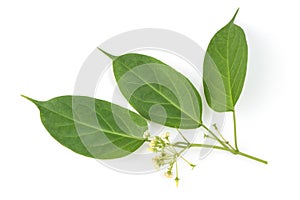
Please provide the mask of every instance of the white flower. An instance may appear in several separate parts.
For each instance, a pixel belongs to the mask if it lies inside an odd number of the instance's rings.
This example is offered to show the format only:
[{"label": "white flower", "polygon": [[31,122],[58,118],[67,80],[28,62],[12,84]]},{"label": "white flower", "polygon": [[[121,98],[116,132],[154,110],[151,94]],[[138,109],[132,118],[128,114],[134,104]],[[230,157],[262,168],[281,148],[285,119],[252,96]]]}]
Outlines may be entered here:
[{"label": "white flower", "polygon": [[151,143],[150,141],[149,146],[150,148],[154,148],[155,146],[155,140],[151,140]]},{"label": "white flower", "polygon": [[179,183],[179,178],[177,177],[173,180],[175,180],[176,186],[177,188]]},{"label": "white flower", "polygon": [[159,156],[157,156],[152,159],[154,167],[157,169],[158,169],[165,164],[164,161],[163,157]]},{"label": "white flower", "polygon": [[156,136],[150,141],[149,146],[150,149],[148,150],[155,152],[161,152],[166,146],[166,142],[160,137]]},{"label": "white flower", "polygon": [[169,178],[173,178],[173,174],[172,171],[169,170],[165,172],[164,175],[165,177]]},{"label": "white flower", "polygon": [[150,133],[149,130],[146,130],[143,135],[144,140],[145,139],[148,139],[150,137]]},{"label": "white flower", "polygon": [[161,137],[164,139],[167,139],[167,141],[170,135],[170,133],[168,132],[164,132],[166,133],[163,133]]}]

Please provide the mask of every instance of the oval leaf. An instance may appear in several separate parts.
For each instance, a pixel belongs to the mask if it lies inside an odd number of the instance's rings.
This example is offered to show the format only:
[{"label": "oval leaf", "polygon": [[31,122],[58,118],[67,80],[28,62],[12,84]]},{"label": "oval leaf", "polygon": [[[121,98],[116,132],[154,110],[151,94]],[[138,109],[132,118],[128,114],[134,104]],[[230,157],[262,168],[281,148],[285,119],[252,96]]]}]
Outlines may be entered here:
[{"label": "oval leaf", "polygon": [[41,119],[43,124],[50,134],[61,144],[77,153],[82,155],[99,159],[111,159],[125,156],[137,150],[144,142],[143,134],[147,129],[147,123],[145,119],[133,112],[114,104],[102,100],[98,100],[93,98],[80,96],[63,96],[55,98],[45,102],[34,100],[24,96],[26,98],[33,102],[40,109]]},{"label": "oval leaf", "polygon": [[248,50],[247,43],[244,32],[240,27],[234,24],[234,20],[239,10],[237,10],[233,18],[227,25],[217,32],[211,40],[208,46],[204,61],[203,82],[205,95],[207,102],[212,109],[219,112],[234,111],[234,107],[241,93],[243,87],[246,74]]},{"label": "oval leaf", "polygon": [[113,57],[104,51],[104,53],[113,59],[113,69],[115,78],[122,93],[129,102],[137,111],[140,114],[147,119],[160,124],[171,127],[187,129],[198,128],[202,123],[201,117],[202,113],[202,104],[200,95],[191,82],[184,76],[166,64],[152,57],[144,55],[130,53],[117,57]]}]

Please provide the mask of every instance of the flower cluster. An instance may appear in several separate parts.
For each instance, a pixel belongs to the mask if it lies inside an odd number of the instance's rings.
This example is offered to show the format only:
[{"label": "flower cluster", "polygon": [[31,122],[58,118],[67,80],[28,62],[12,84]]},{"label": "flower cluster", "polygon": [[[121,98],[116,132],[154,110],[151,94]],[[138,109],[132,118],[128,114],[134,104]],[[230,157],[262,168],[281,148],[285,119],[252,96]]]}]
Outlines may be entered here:
[{"label": "flower cluster", "polygon": [[165,153],[161,153],[160,155],[156,156],[152,159],[153,161],[153,165],[154,163],[155,168],[160,169],[160,167],[161,167],[168,164],[172,161],[173,157]]},{"label": "flower cluster", "polygon": [[[167,171],[164,173],[165,177],[169,178],[173,178],[173,169],[174,163],[176,163],[177,162],[178,154],[175,148],[171,143],[169,139],[170,138],[170,134],[169,132],[165,132],[160,136],[152,136],[154,137],[149,136],[147,139],[151,140],[150,141],[148,150],[157,153],[157,154],[158,155],[153,158],[153,163],[155,167],[155,168],[159,169],[164,166],[168,166]],[[178,179],[179,180],[177,176],[176,178]],[[146,135],[148,134],[143,134]]]},{"label": "flower cluster", "polygon": [[[155,167],[155,168],[159,169],[164,166],[167,166],[167,169],[164,174],[166,178],[173,178],[173,169],[175,166],[176,170],[176,176],[175,178],[176,186],[178,186],[179,179],[178,176],[178,171],[177,160],[180,158],[190,165],[194,169],[195,165],[186,160],[181,154],[185,151],[187,147],[183,146],[178,146],[178,144],[172,144],[170,141],[170,133],[168,132],[163,133],[161,136],[151,136],[148,130],[144,133],[144,137],[149,143],[149,150],[157,154],[153,159],[153,163]],[[178,148],[182,148],[178,151],[177,150]],[[181,134],[182,136],[181,132],[177,131]]]},{"label": "flower cluster", "polygon": [[149,150],[155,152],[162,152],[166,146],[167,147],[170,143],[169,138],[170,135],[169,132],[164,133],[161,137],[157,136],[154,136],[154,137],[151,141],[149,145]]}]

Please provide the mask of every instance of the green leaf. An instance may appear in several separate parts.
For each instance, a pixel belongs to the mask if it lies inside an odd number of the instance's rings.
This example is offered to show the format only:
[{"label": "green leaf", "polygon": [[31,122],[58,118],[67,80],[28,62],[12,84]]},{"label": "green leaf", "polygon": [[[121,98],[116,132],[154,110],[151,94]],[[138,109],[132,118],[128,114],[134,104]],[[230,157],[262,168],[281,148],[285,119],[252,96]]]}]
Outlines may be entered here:
[{"label": "green leaf", "polygon": [[113,57],[107,53],[103,52],[111,58],[113,58],[113,71],[120,90],[124,96],[137,111],[140,114],[147,119],[160,124],[171,127],[187,129],[192,129],[201,126],[202,122],[201,118],[202,112],[202,105],[201,98],[198,92],[189,80],[184,76],[166,64],[152,57],[144,55],[130,53],[117,57]]},{"label": "green leaf", "polygon": [[212,109],[219,112],[234,111],[234,107],[241,93],[246,75],[248,50],[247,43],[244,32],[240,27],[234,24],[234,20],[238,12],[238,9],[231,21],[214,35],[208,46],[204,61],[203,82],[205,95],[207,102]]},{"label": "green leaf", "polygon": [[41,116],[41,121],[49,133],[61,144],[77,153],[82,155],[99,159],[111,159],[125,156],[137,150],[144,142],[143,134],[147,129],[147,124],[146,120],[137,114],[119,106],[105,101],[83,96],[62,96],[44,102],[34,100],[24,96],[35,104],[39,108]]}]

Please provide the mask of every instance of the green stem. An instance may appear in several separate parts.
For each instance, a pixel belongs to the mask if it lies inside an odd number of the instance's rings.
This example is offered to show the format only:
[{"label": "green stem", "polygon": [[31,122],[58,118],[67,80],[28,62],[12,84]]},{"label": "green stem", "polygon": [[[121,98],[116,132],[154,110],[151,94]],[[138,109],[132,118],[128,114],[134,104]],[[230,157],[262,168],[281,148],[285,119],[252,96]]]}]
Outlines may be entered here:
[{"label": "green stem", "polygon": [[197,147],[212,148],[226,151],[230,151],[228,150],[230,149],[222,147],[218,146],[211,145],[205,144],[191,143],[189,147]]},{"label": "green stem", "polygon": [[[232,152],[232,150],[226,147],[227,148],[216,146],[204,144],[190,144],[190,147],[199,147],[212,148],[226,151],[231,152]],[[235,155],[238,155],[246,157],[250,159],[255,160],[262,163],[267,164],[268,164],[268,162],[264,160],[250,155],[239,151],[240,152],[235,152]]]},{"label": "green stem", "polygon": [[186,138],[181,132],[181,130],[180,132],[178,128],[177,130],[178,132],[185,141],[186,141],[189,145],[190,143]]},{"label": "green stem", "polygon": [[179,178],[178,175],[178,165],[176,160],[176,178],[174,179],[176,184],[176,187],[178,187]]},{"label": "green stem", "polygon": [[265,164],[268,164],[268,162],[259,158],[252,156],[242,152],[238,152],[237,154],[243,156],[257,161]]},{"label": "green stem", "polygon": [[237,152],[239,151],[237,141],[237,137],[236,122],[236,114],[234,109],[233,111],[233,116],[234,130],[234,136],[235,148]]},{"label": "green stem", "polygon": [[235,150],[232,146],[223,136],[219,130],[216,124],[213,125],[215,129],[218,133],[223,141],[224,143],[225,141],[225,145],[226,143],[229,147],[230,148],[235,151]]},{"label": "green stem", "polygon": [[182,156],[180,154],[180,158],[186,162],[186,163],[192,167],[193,170],[196,165],[191,163],[186,159]]},{"label": "green stem", "polygon": [[[202,127],[212,135],[224,148],[228,149],[228,146],[221,140],[208,128],[203,124]],[[233,153],[233,150],[229,150],[232,151]]]}]

